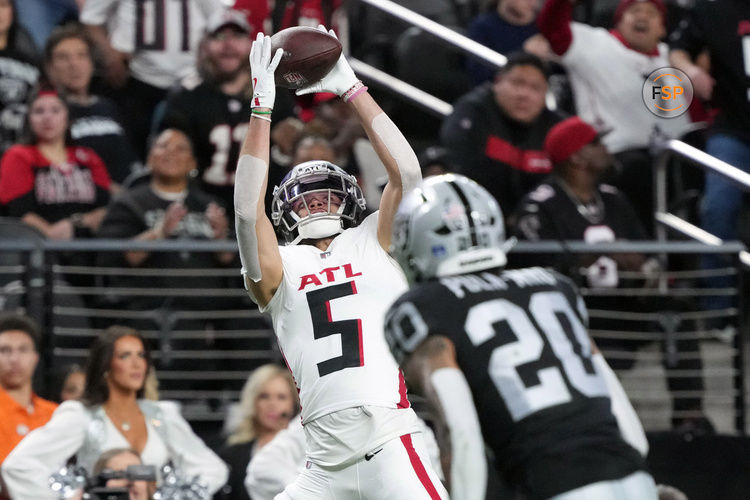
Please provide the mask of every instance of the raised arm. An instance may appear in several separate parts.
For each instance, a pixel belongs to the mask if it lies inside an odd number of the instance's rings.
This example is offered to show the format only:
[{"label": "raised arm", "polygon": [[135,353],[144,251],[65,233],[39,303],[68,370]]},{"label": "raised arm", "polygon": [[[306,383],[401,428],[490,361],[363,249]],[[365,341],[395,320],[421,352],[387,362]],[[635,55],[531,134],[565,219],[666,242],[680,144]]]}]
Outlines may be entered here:
[{"label": "raised arm", "polygon": [[[421,181],[421,173],[416,155],[401,132],[369,94],[367,89],[357,77],[342,54],[336,66],[321,81],[297,91],[298,95],[316,92],[333,92],[343,99],[355,113],[366,132],[369,139],[386,169],[388,180],[381,198],[377,232],[380,245],[386,250],[390,247],[392,222],[403,194],[418,186]],[[321,30],[325,31],[325,27],[319,26]],[[335,35],[331,29],[328,34]]]},{"label": "raised arm", "polygon": [[547,0],[544,5],[537,18],[537,25],[541,33],[548,41],[553,52],[558,55],[565,55],[572,42],[572,32],[570,26],[572,19],[573,1],[569,0]]},{"label": "raised arm", "polygon": [[430,336],[425,339],[403,365],[407,382],[411,388],[425,396],[433,412],[437,440],[440,448],[442,466],[449,480],[449,488],[452,500],[483,500],[485,496],[487,474],[483,440],[476,411],[469,386],[456,361],[455,348],[453,344],[446,336]]},{"label": "raised arm", "polygon": [[275,99],[274,71],[282,55],[281,49],[271,58],[271,38],[259,33],[252,46],[250,59],[254,88],[252,100],[252,114],[241,150],[235,177],[234,203],[235,207],[235,224],[245,286],[260,306],[265,306],[273,296],[282,279],[282,263],[275,232],[265,210],[264,194],[267,188],[270,148],[270,115]]}]

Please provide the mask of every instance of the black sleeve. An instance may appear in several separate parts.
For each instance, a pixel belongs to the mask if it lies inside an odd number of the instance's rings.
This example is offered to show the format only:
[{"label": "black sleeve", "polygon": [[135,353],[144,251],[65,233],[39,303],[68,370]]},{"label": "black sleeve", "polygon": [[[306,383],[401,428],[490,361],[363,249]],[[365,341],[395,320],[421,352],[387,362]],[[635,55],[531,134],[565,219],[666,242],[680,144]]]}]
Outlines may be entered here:
[{"label": "black sleeve", "polygon": [[20,218],[29,213],[36,213],[37,205],[33,191],[31,191],[10,201],[9,200],[6,206],[8,216]]},{"label": "black sleeve", "polygon": [[487,135],[486,126],[479,109],[470,102],[459,100],[454,107],[453,113],[444,119],[440,132],[440,142],[449,152],[450,158],[457,167],[459,172],[471,178],[473,170],[481,168]]},{"label": "black sleeve", "polygon": [[685,50],[694,58],[705,46],[705,36],[700,21],[699,7],[695,7],[679,24],[677,28],[672,33],[669,38],[670,49],[675,50]]}]

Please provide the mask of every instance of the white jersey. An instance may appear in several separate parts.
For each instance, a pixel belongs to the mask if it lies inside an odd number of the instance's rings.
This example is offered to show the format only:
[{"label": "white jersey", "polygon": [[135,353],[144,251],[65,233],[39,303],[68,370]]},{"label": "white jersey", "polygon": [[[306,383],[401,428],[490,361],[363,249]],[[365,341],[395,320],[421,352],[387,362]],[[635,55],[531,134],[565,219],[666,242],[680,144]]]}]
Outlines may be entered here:
[{"label": "white jersey", "polygon": [[280,246],[283,268],[283,280],[268,305],[260,310],[270,313],[281,350],[298,386],[304,424],[341,409],[367,405],[391,408],[404,408],[409,406],[403,377],[387,346],[383,332],[384,315],[388,308],[407,288],[406,279],[397,264],[380,246],[377,236],[378,212],[367,217],[358,227],[348,229],[334,238],[325,253],[311,245]]},{"label": "white jersey", "polygon": [[136,79],[160,88],[167,88],[195,71],[196,50],[205,30],[206,23],[211,14],[223,8],[220,0],[86,0],[79,19],[83,24],[107,27],[112,48],[132,55],[130,71]]},{"label": "white jersey", "polygon": [[574,22],[571,26],[573,41],[561,60],[568,72],[576,103],[577,113],[582,119],[598,128],[613,130],[601,139],[611,153],[618,153],[625,150],[648,147],[655,126],[671,138],[677,138],[688,129],[690,122],[687,113],[675,118],[662,118],[651,113],[643,103],[642,88],[647,76],[657,69],[669,66],[667,45],[661,42],[658,47],[658,55],[650,56],[628,48],[605,29]]}]

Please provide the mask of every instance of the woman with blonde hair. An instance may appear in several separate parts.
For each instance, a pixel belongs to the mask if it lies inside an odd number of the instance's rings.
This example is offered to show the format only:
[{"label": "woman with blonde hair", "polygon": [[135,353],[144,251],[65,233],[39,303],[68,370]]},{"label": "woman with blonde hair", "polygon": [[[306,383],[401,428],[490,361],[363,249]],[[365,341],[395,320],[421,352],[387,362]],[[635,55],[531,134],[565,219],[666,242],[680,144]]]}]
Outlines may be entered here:
[{"label": "woman with blonde hair", "polygon": [[223,490],[225,497],[238,500],[250,500],[244,486],[245,472],[252,455],[265,445],[281,430],[287,427],[290,420],[299,410],[296,387],[288,369],[274,364],[266,364],[254,370],[244,385],[239,404],[239,417],[231,429],[226,445],[218,454],[230,467],[229,480]]}]

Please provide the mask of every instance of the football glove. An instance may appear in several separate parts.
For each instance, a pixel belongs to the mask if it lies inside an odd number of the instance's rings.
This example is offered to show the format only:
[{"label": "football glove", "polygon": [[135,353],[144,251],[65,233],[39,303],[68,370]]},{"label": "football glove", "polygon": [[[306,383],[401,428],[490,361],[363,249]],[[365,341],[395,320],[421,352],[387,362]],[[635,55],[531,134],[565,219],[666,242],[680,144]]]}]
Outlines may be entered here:
[{"label": "football glove", "polygon": [[283,55],[283,49],[279,48],[271,58],[271,40],[269,36],[265,36],[261,31],[257,36],[252,45],[250,55],[249,54],[253,87],[253,95],[251,105],[252,108],[273,108],[275,99],[276,90],[274,77],[274,73]]},{"label": "football glove", "polygon": [[[340,98],[350,89],[354,86],[359,83],[359,81],[342,52],[336,64],[325,77],[318,81],[305,87],[301,88],[296,91],[296,95],[303,95],[312,93],[327,92],[336,93]],[[319,25],[318,29],[326,33],[326,30],[323,25]],[[327,32],[335,38],[337,37],[332,29]]]}]

